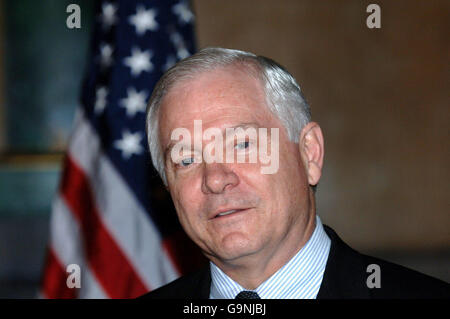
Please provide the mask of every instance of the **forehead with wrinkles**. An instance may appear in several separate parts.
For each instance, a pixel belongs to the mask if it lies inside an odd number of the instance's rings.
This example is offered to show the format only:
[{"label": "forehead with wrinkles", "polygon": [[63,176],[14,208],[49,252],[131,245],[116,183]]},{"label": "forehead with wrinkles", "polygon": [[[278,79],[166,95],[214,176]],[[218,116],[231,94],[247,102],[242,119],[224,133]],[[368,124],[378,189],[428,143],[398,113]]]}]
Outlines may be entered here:
[{"label": "forehead with wrinkles", "polygon": [[172,130],[181,127],[193,130],[194,120],[202,120],[203,128],[212,127],[222,127],[228,125],[235,125],[240,123],[251,122],[259,123],[262,127],[271,122],[276,127],[278,123],[268,108],[266,103],[264,91],[260,81],[256,77],[241,69],[233,67],[228,67],[198,74],[194,79],[184,80],[172,87],[162,102],[159,117],[159,134],[162,147],[168,144]]}]

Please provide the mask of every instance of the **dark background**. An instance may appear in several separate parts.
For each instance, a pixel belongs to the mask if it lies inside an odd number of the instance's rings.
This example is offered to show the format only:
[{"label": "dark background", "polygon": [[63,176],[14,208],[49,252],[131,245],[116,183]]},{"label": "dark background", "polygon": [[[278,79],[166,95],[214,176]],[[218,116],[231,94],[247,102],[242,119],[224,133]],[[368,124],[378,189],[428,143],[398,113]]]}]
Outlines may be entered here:
[{"label": "dark background", "polygon": [[[313,119],[321,125],[325,138],[325,169],[318,190],[318,212],[324,223],[330,225],[352,246],[362,252],[394,261],[450,282],[449,147],[449,55],[450,1],[348,1],[194,0],[192,5],[196,15],[198,47],[219,46],[245,50],[270,57],[282,64],[295,76],[312,108]],[[28,0],[0,0],[0,297],[36,297],[48,234],[48,226],[52,200],[58,183],[62,157],[71,129],[71,125],[78,98],[87,55],[92,15],[92,1]],[[82,13],[82,29],[66,28],[66,8],[69,3],[79,3]],[[371,2],[381,6],[381,29],[369,29],[366,25],[366,8]]]}]

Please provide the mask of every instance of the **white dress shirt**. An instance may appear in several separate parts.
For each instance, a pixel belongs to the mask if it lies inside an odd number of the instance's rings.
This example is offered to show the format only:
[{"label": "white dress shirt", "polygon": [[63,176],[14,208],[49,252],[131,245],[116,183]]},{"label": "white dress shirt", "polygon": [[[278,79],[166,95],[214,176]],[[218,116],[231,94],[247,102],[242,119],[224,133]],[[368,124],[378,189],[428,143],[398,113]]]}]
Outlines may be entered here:
[{"label": "white dress shirt", "polygon": [[[262,299],[315,299],[319,291],[328,258],[331,242],[324,229],[319,216],[316,215],[316,226],[312,235],[306,244],[281,268],[254,290]],[[211,280],[210,299],[234,299],[237,294],[245,289],[219,269],[214,263],[210,262]]]}]

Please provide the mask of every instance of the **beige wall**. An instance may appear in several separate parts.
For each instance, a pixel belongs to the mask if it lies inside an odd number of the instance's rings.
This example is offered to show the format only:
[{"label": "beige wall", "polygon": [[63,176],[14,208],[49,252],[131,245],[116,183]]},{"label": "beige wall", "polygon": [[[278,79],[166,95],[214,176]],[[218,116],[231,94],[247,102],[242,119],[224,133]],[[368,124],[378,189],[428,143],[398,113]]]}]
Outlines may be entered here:
[{"label": "beige wall", "polygon": [[[343,238],[359,249],[446,249],[450,245],[449,184],[450,177],[449,166],[449,44],[448,40],[450,1],[349,1],[197,0],[193,2],[197,17],[197,33],[200,47],[219,46],[248,50],[261,55],[269,56],[287,67],[297,79],[312,108],[313,118],[321,124],[325,135],[326,149],[324,174],[318,191],[319,213],[323,221],[337,230]],[[366,6],[374,2],[381,6],[381,29],[375,30],[366,28]]]}]

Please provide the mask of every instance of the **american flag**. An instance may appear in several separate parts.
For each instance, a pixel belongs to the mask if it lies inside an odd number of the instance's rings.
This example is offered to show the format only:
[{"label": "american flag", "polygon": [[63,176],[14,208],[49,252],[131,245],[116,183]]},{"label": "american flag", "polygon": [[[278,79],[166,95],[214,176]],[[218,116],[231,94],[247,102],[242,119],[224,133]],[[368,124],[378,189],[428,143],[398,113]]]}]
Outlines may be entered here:
[{"label": "american flag", "polygon": [[[42,278],[41,297],[48,298],[131,298],[136,297],[165,284],[196,267],[201,260],[198,253],[181,229],[171,204],[161,203],[161,182],[152,166],[145,134],[145,109],[154,85],[164,72],[178,60],[189,56],[195,49],[193,30],[194,16],[187,1],[158,0],[152,1],[124,1],[97,1],[95,7],[95,19],[89,64],[81,96],[81,105],[78,110],[64,163],[60,185],[52,207],[49,244]],[[76,263],[80,268],[81,288],[70,288],[66,282],[68,277],[67,266]]]}]

